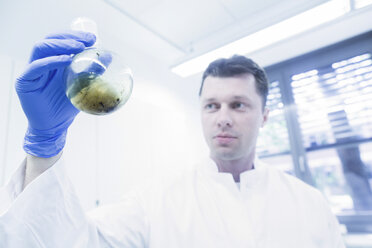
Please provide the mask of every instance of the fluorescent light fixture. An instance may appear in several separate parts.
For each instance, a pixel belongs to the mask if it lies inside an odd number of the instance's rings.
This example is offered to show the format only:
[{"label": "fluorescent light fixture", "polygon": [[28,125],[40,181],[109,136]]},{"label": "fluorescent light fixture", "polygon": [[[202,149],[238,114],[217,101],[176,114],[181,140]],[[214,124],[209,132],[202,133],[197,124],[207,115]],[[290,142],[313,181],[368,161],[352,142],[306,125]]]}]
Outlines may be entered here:
[{"label": "fluorescent light fixture", "polygon": [[317,26],[335,19],[350,11],[350,5],[349,0],[332,0],[327,2],[302,13],[266,28],[219,48],[180,64],[172,68],[171,71],[182,77],[186,77],[202,71],[207,67],[209,63],[219,58],[226,58],[236,54],[247,54],[275,43],[308,30]]},{"label": "fluorescent light fixture", "polygon": [[354,0],[354,8],[357,9],[365,7],[372,4],[372,0]]}]

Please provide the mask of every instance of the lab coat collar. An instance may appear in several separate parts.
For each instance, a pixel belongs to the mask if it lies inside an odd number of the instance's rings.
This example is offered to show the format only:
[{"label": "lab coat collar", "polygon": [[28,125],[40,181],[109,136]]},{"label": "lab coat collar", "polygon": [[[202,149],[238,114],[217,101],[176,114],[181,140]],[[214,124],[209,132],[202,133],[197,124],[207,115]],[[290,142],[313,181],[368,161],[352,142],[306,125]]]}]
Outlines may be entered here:
[{"label": "lab coat collar", "polygon": [[[253,189],[257,187],[262,187],[261,182],[263,182],[264,176],[267,166],[255,156],[254,165],[254,169],[249,170],[245,171],[240,174],[240,188],[248,188]],[[238,188],[236,182],[235,182],[231,173],[219,172],[216,164],[210,157],[204,159],[202,163],[198,165],[198,170],[202,173],[226,185],[230,185],[231,187]]]},{"label": "lab coat collar", "polygon": [[[217,173],[223,176],[224,174],[228,174],[231,175],[230,173],[220,172],[219,173],[218,168],[216,164],[210,157],[205,157],[207,158],[204,158],[202,163],[198,166],[203,171],[210,174],[215,174]],[[265,167],[266,169],[266,165],[256,157],[255,156],[254,163],[254,169],[248,170],[241,173],[240,176],[248,174],[253,174],[255,171],[264,169]]]}]

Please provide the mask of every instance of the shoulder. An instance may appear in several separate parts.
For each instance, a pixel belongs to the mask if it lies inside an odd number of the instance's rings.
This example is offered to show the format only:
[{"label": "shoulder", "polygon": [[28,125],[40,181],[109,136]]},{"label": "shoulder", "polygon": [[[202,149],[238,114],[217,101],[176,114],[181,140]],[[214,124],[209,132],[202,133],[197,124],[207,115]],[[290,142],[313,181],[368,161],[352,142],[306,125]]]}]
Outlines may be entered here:
[{"label": "shoulder", "polygon": [[294,176],[288,174],[282,171],[270,167],[266,168],[268,177],[268,193],[271,198],[275,199],[275,202],[285,202],[287,208],[290,204],[297,211],[301,213],[305,214],[307,219],[317,219],[321,222],[333,218],[331,210],[328,202],[324,195],[317,189],[313,186],[306,183]]},{"label": "shoulder", "polygon": [[318,205],[319,201],[325,201],[323,194],[317,189],[313,186],[308,184],[296,177],[287,173],[263,164],[263,169],[267,171],[268,178],[269,178],[268,182],[271,187],[281,191],[281,193],[287,192],[293,196],[300,201],[309,202],[314,200]]}]

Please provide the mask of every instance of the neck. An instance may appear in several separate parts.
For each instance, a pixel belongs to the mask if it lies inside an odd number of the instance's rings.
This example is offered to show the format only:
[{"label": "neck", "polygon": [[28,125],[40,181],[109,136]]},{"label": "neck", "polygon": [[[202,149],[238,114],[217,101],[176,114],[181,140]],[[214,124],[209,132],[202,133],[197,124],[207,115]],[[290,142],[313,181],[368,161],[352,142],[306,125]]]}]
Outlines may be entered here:
[{"label": "neck", "polygon": [[244,172],[245,171],[250,170],[253,168],[254,156],[254,152],[247,157],[242,158],[234,160],[224,160],[212,157],[211,156],[212,159],[216,164],[218,168],[219,172],[230,173],[231,173],[233,177],[235,182],[240,182],[240,174]]}]

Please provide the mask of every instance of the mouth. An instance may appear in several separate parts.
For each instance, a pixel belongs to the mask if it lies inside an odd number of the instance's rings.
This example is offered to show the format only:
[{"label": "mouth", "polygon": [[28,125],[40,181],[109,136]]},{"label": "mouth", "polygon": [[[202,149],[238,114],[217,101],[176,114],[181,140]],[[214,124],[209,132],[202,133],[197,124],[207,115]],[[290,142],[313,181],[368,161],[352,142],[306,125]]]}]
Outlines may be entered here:
[{"label": "mouth", "polygon": [[216,135],[215,134],[214,138],[237,138],[237,137],[231,134],[227,133],[220,133]]},{"label": "mouth", "polygon": [[229,134],[219,134],[213,137],[217,142],[217,143],[221,145],[225,145],[229,144],[235,140],[237,139],[237,137]]}]

